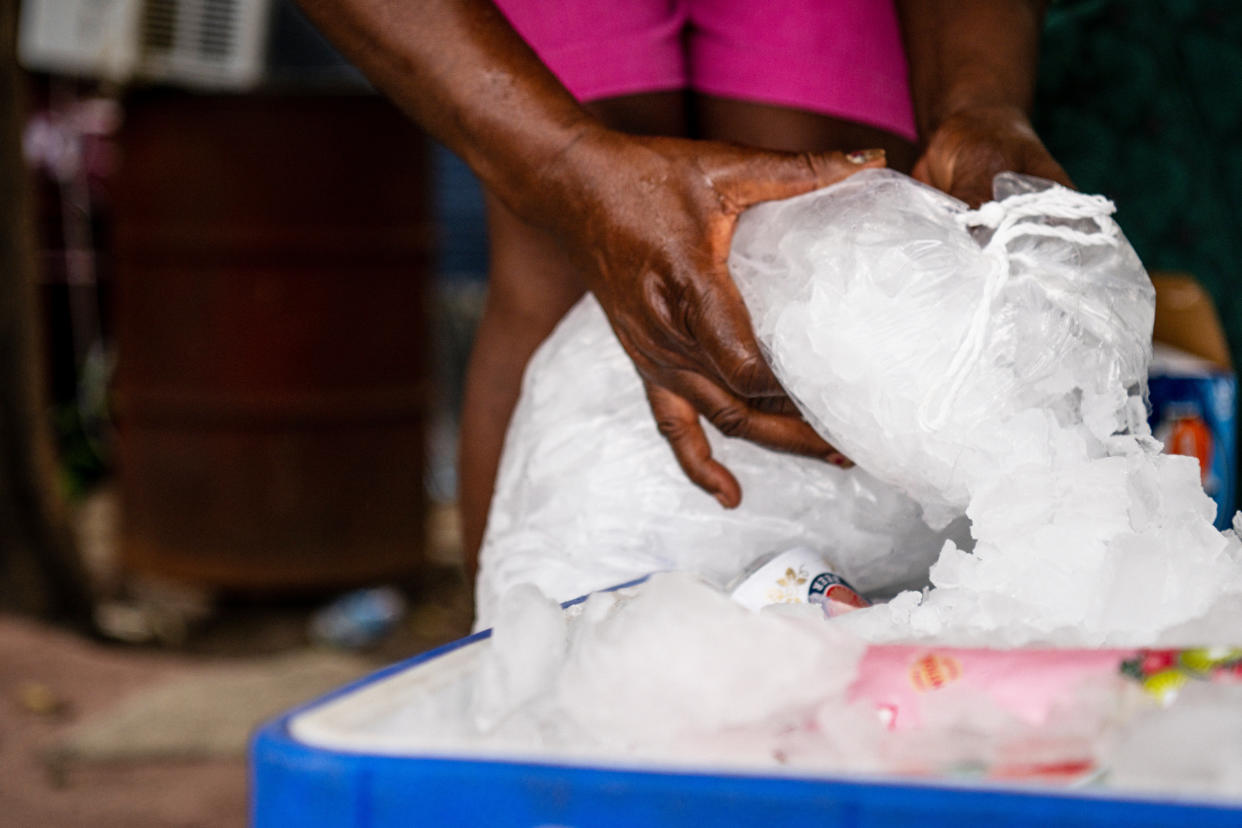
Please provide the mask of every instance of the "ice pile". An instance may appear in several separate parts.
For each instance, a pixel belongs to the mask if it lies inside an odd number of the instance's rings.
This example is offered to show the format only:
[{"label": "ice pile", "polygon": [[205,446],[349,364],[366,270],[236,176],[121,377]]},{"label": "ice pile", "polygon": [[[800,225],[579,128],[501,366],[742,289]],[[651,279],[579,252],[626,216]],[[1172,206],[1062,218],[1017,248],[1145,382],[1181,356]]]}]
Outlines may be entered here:
[{"label": "ice pile", "polygon": [[[997,200],[977,210],[892,171],[865,171],[822,191],[753,208],[739,222],[730,263],[776,374],[816,428],[861,464],[851,471],[775,453],[708,431],[716,455],[736,472],[746,494],[742,508],[728,512],[686,481],[651,421],[639,380],[593,299],[575,308],[531,362],[507,440],[481,558],[477,625],[489,626],[501,595],[516,583],[532,583],[557,601],[663,570],[690,570],[719,587],[763,554],[802,545],[821,554],[861,591],[873,594],[924,583],[932,559],[931,593],[906,592],[884,607],[849,616],[849,625],[873,641],[936,637],[958,643],[1145,644],[1168,636],[1181,644],[1242,638],[1242,613],[1229,614],[1242,594],[1242,547],[1233,533],[1218,533],[1193,460],[1160,455],[1145,423],[1143,397],[1155,296],[1141,264],[1111,218],[1109,201],[1005,173],[996,179]],[[966,510],[974,547],[959,523],[932,531]]]},{"label": "ice pile", "polygon": [[[978,211],[892,171],[865,171],[829,189],[749,210],[738,225],[730,265],[776,373],[818,431],[874,474],[919,500],[933,520],[967,508],[975,544],[971,553],[948,542],[930,576],[935,589],[926,597],[911,593],[848,622],[872,638],[938,637],[962,643],[1021,644],[1040,641],[1085,645],[1152,643],[1166,631],[1205,615],[1229,596],[1242,594],[1242,545],[1212,528],[1215,506],[1202,490],[1195,460],[1161,455],[1147,427],[1142,396],[1150,352],[1155,293],[1141,264],[1111,217],[1110,202],[1007,173],[996,177],[996,200]],[[1200,629],[1196,635],[1242,635],[1242,629]]]},{"label": "ice pile", "polygon": [[722,755],[735,762],[767,764],[786,747],[781,737],[801,728],[826,700],[841,701],[864,649],[862,642],[823,623],[822,612],[808,604],[756,615],[686,573],[668,573],[630,590],[597,593],[567,614],[530,585],[507,592],[498,608],[496,629],[469,701],[469,714],[477,736],[491,744],[535,745],[559,751],[701,759]]},{"label": "ice pile", "polygon": [[1242,544],[1233,530],[1222,534],[1213,527],[1215,504],[1202,490],[1197,462],[1190,458],[1138,452],[1130,455],[1095,459],[1067,469],[1032,471],[995,481],[975,495],[968,511],[976,541],[972,554],[948,543],[931,571],[932,589],[927,593],[906,592],[887,604],[841,619],[872,640],[931,639],[959,644],[1010,646],[1043,643],[1070,646],[1231,645],[1242,640]]},{"label": "ice pile", "polygon": [[466,725],[456,738],[477,748],[548,751],[556,755],[747,767],[784,766],[823,771],[895,771],[923,774],[980,766],[995,768],[1092,760],[1107,743],[1101,737],[1113,721],[1122,682],[1068,682],[1065,693],[1036,718],[982,703],[987,699],[976,688],[954,687],[924,699],[920,727],[889,727],[871,699],[852,695],[861,664],[868,656],[864,642],[825,620],[813,605],[776,605],[754,614],[687,573],[665,573],[636,588],[596,594],[567,613],[529,586],[506,593],[474,680],[463,695]]},{"label": "ice pile", "polygon": [[[636,587],[596,594],[566,611],[528,585],[507,592],[497,610],[495,630],[465,681],[444,688],[437,702],[377,720],[361,719],[367,746],[394,745],[391,733],[416,732],[424,750],[468,749],[486,755],[539,754],[595,760],[707,766],[788,767],[818,771],[884,771],[926,775],[964,771],[1031,776],[1039,766],[1093,765],[1110,744],[1123,707],[1151,705],[1118,674],[1117,655],[1070,654],[1062,660],[1095,663],[1088,671],[1060,664],[1061,677],[1020,680],[989,688],[974,675],[987,665],[966,665],[970,678],[926,694],[912,690],[904,653],[873,650],[811,605],[774,605],[753,613],[687,573],[663,573]],[[914,695],[918,707],[882,715],[882,700]],[[859,674],[870,667],[873,674],[862,684]]]},{"label": "ice pile", "polygon": [[[1235,532],[1217,533],[1194,459],[1161,455],[1146,426],[1142,398],[1155,300],[1150,283],[1103,200],[1004,174],[997,179],[997,200],[977,211],[895,173],[870,170],[819,192],[753,209],[739,224],[730,263],[775,371],[811,423],[861,464],[852,471],[774,453],[710,432],[714,451],[743,483],[744,505],[728,512],[685,480],[650,418],[638,378],[593,299],[574,309],[532,361],[509,433],[481,559],[478,625],[496,627],[476,674],[422,727],[470,744],[560,752],[839,768],[926,771],[964,762],[1059,761],[1103,751],[1116,697],[1068,693],[1058,714],[1030,722],[968,694],[937,693],[928,726],[894,734],[852,696],[867,642],[916,641],[959,646],[1134,646],[1242,644],[1242,545]],[[717,589],[766,553],[798,546],[820,552],[863,592],[891,589],[930,573],[932,587],[827,621],[814,606],[744,610]],[[660,570],[691,571],[654,576],[641,587],[595,595],[566,613],[556,602]],[[1126,736],[1158,756],[1163,732],[1158,722]],[[1151,774],[1148,764],[1122,768],[1135,780]],[[953,522],[964,511],[974,549]]]},{"label": "ice pile", "polygon": [[1191,684],[1180,692],[1178,702],[1172,709],[1148,711],[1123,732],[1103,753],[1102,761],[1109,769],[1109,782],[1116,787],[1236,798],[1242,790],[1242,684],[1218,683]]},{"label": "ice pile", "polygon": [[698,770],[786,768],[806,772],[877,772],[1080,784],[1108,772],[1118,786],[1238,795],[1242,770],[1239,649],[1168,651],[1102,650],[1009,651],[866,645],[837,620],[826,624],[817,606],[777,604],[752,612],[688,573],[662,573],[637,586],[597,594],[565,610],[527,584],[501,598],[494,635],[368,686],[293,720],[293,733],[307,743],[350,752],[637,766],[647,770],[686,765]]}]

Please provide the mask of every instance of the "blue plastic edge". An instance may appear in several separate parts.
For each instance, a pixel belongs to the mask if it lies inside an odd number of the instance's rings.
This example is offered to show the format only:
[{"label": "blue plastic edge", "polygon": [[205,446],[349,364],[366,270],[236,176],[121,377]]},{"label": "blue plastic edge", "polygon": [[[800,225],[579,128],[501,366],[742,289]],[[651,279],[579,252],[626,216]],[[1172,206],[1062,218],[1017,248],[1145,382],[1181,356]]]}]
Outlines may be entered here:
[{"label": "blue plastic edge", "polygon": [[[1102,791],[1038,791],[938,780],[928,783],[671,771],[644,771],[548,763],[450,758],[377,756],[320,749],[297,742],[288,728],[293,717],[393,675],[491,636],[485,630],[380,670],[295,709],[258,728],[250,744],[251,817],[254,828],[392,828],[412,825],[598,827],[669,826],[766,826],[809,823],[821,828],[868,828],[1003,825],[1035,828],[1124,825],[1130,828],[1193,824],[1197,828],[1242,825],[1242,807],[1216,803],[1119,797]],[[586,596],[563,605],[580,603]]]}]

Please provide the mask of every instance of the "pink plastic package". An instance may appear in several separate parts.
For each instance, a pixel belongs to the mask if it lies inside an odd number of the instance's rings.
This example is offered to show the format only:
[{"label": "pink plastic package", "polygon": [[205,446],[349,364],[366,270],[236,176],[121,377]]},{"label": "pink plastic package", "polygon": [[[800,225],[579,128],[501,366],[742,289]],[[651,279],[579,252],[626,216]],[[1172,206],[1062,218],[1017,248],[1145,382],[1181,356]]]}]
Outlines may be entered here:
[{"label": "pink plastic package", "polygon": [[972,692],[991,701],[1027,725],[1040,725],[1047,721],[1050,711],[1078,688],[1091,681],[1110,682],[1118,680],[1120,664],[1135,653],[1131,650],[999,650],[908,646],[870,646],[860,665],[859,675],[850,689],[850,701],[870,702],[890,730],[921,726],[931,693],[948,688]]},{"label": "pink plastic package", "polygon": [[895,645],[870,646],[859,667],[859,675],[849,689],[849,701],[870,703],[890,730],[920,727],[932,692],[948,688],[970,692],[983,703],[986,699],[1024,724],[1034,726],[1045,725],[1054,708],[1067,702],[1082,688],[1122,684],[1139,688],[1149,701],[1166,706],[1174,703],[1179,689],[1191,680],[1242,682],[1242,648],[1211,647],[1184,649],[1025,649],[1003,650]]},{"label": "pink plastic package", "polygon": [[861,661],[857,678],[849,689],[849,701],[873,709],[890,734],[889,761],[899,772],[933,776],[952,775],[1069,785],[1085,783],[1099,773],[1098,748],[1119,717],[1123,718],[1136,691],[1120,669],[1134,650],[1004,650],[888,645],[870,647]]}]

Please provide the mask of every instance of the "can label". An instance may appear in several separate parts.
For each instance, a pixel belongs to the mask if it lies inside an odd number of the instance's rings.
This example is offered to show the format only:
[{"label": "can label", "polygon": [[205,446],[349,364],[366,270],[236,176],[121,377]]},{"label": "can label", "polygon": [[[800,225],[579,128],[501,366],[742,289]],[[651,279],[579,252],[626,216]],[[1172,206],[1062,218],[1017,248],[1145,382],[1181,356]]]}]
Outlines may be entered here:
[{"label": "can label", "polygon": [[802,546],[762,558],[740,580],[731,593],[733,600],[755,611],[765,606],[782,603],[807,603],[820,605],[827,616],[833,617],[870,604],[839,575],[822,555]]}]

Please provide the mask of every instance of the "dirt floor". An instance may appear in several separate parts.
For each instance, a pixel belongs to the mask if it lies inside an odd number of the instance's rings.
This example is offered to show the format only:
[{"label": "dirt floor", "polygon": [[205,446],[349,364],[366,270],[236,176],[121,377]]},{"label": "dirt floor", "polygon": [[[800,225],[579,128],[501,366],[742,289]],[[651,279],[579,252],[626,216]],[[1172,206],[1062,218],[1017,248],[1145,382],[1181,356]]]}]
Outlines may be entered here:
[{"label": "dirt floor", "polygon": [[0,765],[1,825],[22,826],[205,826],[244,825],[247,806],[244,757],[170,762],[164,759],[118,763],[64,763],[54,755],[59,738],[76,723],[119,703],[129,695],[201,665],[194,656],[121,648],[84,641],[66,633],[10,617],[0,617]]},{"label": "dirt floor", "polygon": [[466,634],[472,610],[460,567],[441,563],[428,568],[419,583],[404,587],[410,611],[390,634],[366,651],[343,651],[310,644],[306,622],[323,600],[280,606],[236,602],[197,607],[170,641],[130,644],[88,639],[21,618],[0,615],[0,826],[76,826],[142,828],[146,826],[225,826],[246,825],[248,786],[244,751],[246,734],[261,720],[371,670]]}]

